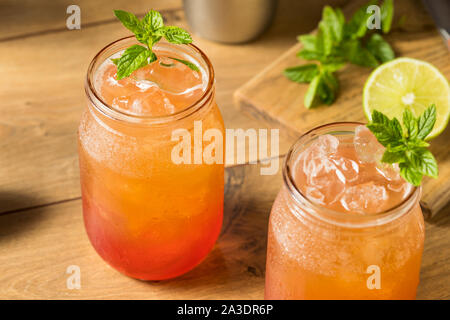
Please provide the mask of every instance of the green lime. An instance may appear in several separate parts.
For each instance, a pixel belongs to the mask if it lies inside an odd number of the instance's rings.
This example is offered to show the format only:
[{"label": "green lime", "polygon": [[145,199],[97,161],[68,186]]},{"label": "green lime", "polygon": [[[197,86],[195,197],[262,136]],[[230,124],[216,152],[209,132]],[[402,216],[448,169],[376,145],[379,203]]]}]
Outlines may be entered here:
[{"label": "green lime", "polygon": [[450,112],[450,89],[448,80],[442,74],[438,69],[429,63],[411,58],[398,58],[381,65],[372,72],[365,84],[363,92],[363,106],[366,117],[370,120],[373,109],[381,112],[390,118],[396,117],[401,122],[403,112],[405,108],[409,108],[416,117],[432,104],[436,104],[437,114],[437,119],[434,127],[427,139],[435,137],[441,133],[445,128],[449,120]]}]

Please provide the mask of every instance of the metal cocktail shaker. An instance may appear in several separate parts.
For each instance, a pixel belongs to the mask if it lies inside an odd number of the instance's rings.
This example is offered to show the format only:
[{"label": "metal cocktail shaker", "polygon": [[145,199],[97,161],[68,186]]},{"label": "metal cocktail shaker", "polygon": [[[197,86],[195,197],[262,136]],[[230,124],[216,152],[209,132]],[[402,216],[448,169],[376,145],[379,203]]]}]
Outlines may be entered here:
[{"label": "metal cocktail shaker", "polygon": [[240,43],[252,40],[261,34],[271,24],[276,8],[277,0],[184,0],[184,7],[186,16],[189,24],[192,30],[199,35],[210,40],[228,43]]}]

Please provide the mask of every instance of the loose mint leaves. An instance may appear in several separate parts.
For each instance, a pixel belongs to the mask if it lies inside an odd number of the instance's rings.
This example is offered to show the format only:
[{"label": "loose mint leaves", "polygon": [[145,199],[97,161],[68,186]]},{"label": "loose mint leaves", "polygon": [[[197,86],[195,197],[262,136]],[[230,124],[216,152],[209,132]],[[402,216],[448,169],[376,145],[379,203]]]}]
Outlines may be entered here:
[{"label": "loose mint leaves", "polygon": [[[159,12],[152,10],[146,14],[142,20],[139,20],[134,14],[120,10],[114,10],[114,14],[122,23],[125,27],[135,34],[137,40],[146,46],[134,45],[126,49],[120,58],[116,59],[111,59],[117,66],[117,79],[119,80],[129,76],[136,70],[149,64],[157,60],[157,57],[152,50],[153,45],[159,41],[164,37],[168,42],[176,44],[188,44],[192,42],[190,34],[182,28],[174,26],[164,26],[163,18]],[[200,69],[193,63],[181,59],[171,58],[184,64],[196,72]]]},{"label": "loose mint leaves", "polygon": [[399,163],[400,175],[407,181],[415,186],[419,186],[424,175],[437,179],[438,173],[438,168],[437,163],[433,155],[427,148],[430,145],[425,140],[432,130],[436,120],[436,108],[434,104],[425,110],[423,114],[416,118],[408,108],[404,110],[402,122],[406,131],[405,133],[397,118],[390,119],[380,112],[374,110],[372,114],[372,120],[367,126],[381,144],[386,148],[381,161],[387,163]]},{"label": "loose mint leaves", "polygon": [[381,19],[382,25],[381,23],[383,33],[387,33],[390,31],[392,23],[394,10],[393,1],[394,0],[384,0],[384,1],[381,7]]},{"label": "loose mint leaves", "polygon": [[311,82],[314,78],[315,76],[319,74],[319,70],[318,65],[314,64],[308,64],[306,65],[298,66],[285,69],[284,74],[287,77],[291,80],[300,83],[307,83]]},{"label": "loose mint leaves", "polygon": [[[303,47],[297,55],[301,59],[318,61],[318,63],[289,68],[284,71],[284,75],[290,80],[300,83],[310,83],[310,87],[307,92],[304,99],[304,104],[308,109],[319,103],[332,104],[338,95],[339,82],[334,73],[348,63],[371,68],[377,67],[381,63],[394,59],[395,55],[391,47],[378,32],[368,35],[367,21],[371,14],[367,12],[368,6],[377,4],[379,1],[372,0],[358,10],[347,23],[340,8],[334,9],[328,6],[324,7],[321,20],[318,26],[318,32],[314,35],[300,35],[297,40],[302,43]],[[381,22],[382,30],[385,34],[390,31],[393,14],[393,0],[384,0],[381,7]]]}]

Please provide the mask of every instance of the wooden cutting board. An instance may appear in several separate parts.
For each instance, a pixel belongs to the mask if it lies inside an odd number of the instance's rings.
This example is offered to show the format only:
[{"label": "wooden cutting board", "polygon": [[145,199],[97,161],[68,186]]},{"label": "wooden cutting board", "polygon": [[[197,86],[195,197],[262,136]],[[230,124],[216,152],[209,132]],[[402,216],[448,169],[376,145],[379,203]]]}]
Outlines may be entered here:
[{"label": "wooden cutting board", "polygon": [[[362,94],[363,86],[371,71],[370,69],[351,65],[345,67],[337,73],[341,87],[339,95],[334,104],[330,106],[321,106],[307,110],[303,104],[304,95],[307,89],[307,85],[294,83],[285,78],[282,73],[285,68],[306,63],[297,57],[296,53],[301,49],[301,44],[297,44],[290,49],[265,69],[236,91],[234,97],[235,103],[239,109],[262,121],[273,127],[280,128],[293,138],[316,126],[335,121],[366,121],[362,108]],[[396,12],[405,12],[405,3],[408,8],[408,16],[416,18],[411,20],[420,21],[420,27],[410,22],[411,28],[393,30],[386,38],[393,47],[397,57],[403,56],[415,58],[430,62],[434,65],[449,79],[450,75],[450,54],[439,34],[433,26],[431,20],[428,16],[424,16],[421,7],[406,1],[396,1]],[[450,129],[448,129],[432,142],[432,152],[436,157],[439,164],[439,179],[425,179],[423,185],[422,205],[426,216],[432,216],[449,202],[450,196]],[[354,3],[351,9],[347,8],[346,12],[353,11]],[[404,6],[399,9],[398,4]]]}]

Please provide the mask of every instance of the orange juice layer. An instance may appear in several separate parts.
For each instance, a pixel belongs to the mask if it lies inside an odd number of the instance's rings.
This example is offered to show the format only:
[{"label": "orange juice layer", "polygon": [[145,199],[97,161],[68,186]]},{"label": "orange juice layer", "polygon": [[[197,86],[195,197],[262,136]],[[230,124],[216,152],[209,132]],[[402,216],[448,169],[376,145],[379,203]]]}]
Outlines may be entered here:
[{"label": "orange juice layer", "polygon": [[[223,164],[177,165],[171,161],[171,151],[178,141],[171,141],[171,132],[179,127],[192,131],[193,120],[202,120],[204,130],[212,127],[224,131],[222,118],[216,104],[212,101],[208,106],[191,117],[162,127],[138,126],[109,119],[90,106],[83,115],[79,131],[79,150],[84,219],[87,232],[91,242],[101,257],[118,270],[135,278],[149,280],[160,280],[174,277],[184,273],[196,266],[212,248],[219,234],[222,223],[224,171]],[[118,81],[116,77],[116,67],[108,61],[98,70],[96,86],[105,102],[124,112],[137,115],[152,116],[170,115],[195,103],[204,92],[204,73],[193,71],[183,64],[163,57],[163,53],[158,53],[160,60],[134,72],[132,76]],[[169,67],[161,65],[159,61],[164,61]]]},{"label": "orange juice layer", "polygon": [[[325,223],[311,218],[301,205],[296,204],[288,190],[284,188],[277,197],[272,209],[269,225],[265,296],[269,299],[414,299],[419,279],[420,262],[423,247],[424,233],[423,217],[418,203],[407,213],[387,225],[370,226],[353,229]],[[396,206],[403,201],[414,189],[400,177],[396,168],[379,163],[383,149],[366,127],[356,127],[355,137],[339,137],[328,135],[321,136],[298,155],[293,166],[293,177],[296,185],[303,195],[320,208],[330,209],[341,212],[345,215],[372,216]],[[367,268],[379,268],[381,288],[371,288],[368,282],[371,275]]]}]

